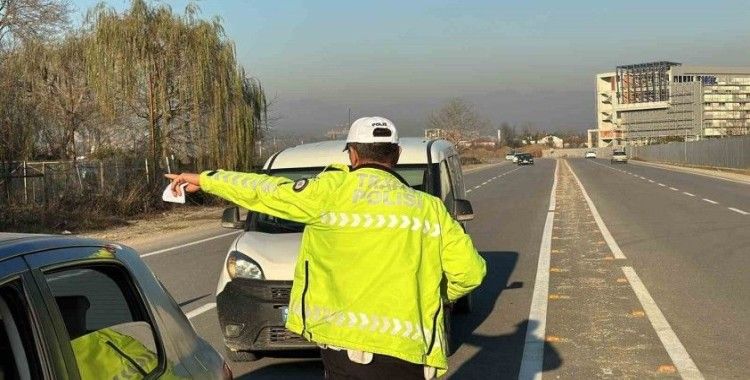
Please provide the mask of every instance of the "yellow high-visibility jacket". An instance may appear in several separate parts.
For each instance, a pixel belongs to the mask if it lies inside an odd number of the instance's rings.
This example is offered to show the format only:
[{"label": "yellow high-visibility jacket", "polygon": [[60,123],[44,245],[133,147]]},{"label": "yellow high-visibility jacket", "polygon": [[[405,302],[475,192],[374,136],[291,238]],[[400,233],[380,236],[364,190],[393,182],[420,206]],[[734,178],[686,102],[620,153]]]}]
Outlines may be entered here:
[{"label": "yellow high-visibility jacket", "polygon": [[486,273],[485,263],[458,222],[453,219],[440,199],[411,188],[395,173],[383,167],[369,165],[352,170],[345,165],[333,165],[315,178],[292,181],[283,177],[223,171],[202,172],[199,183],[203,191],[219,196],[247,209],[306,224],[295,270],[286,328],[316,343],[395,357],[414,363],[436,367],[441,374],[447,369],[443,300],[455,301],[478,286]]},{"label": "yellow high-visibility jacket", "polygon": [[[81,379],[143,379],[158,366],[158,356],[135,339],[108,328],[104,328],[79,337],[71,341]],[[162,378],[171,378],[171,376],[166,376]]]}]

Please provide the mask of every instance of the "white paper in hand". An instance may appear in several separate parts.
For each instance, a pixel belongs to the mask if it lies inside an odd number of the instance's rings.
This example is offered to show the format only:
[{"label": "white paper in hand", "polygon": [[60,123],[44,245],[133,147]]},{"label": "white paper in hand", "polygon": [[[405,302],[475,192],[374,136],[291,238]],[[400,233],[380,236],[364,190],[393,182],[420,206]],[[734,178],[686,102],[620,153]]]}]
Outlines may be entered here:
[{"label": "white paper in hand", "polygon": [[186,183],[179,186],[181,192],[181,196],[174,196],[171,189],[171,182],[165,189],[162,196],[163,201],[184,204],[185,202],[185,189],[188,184]]}]

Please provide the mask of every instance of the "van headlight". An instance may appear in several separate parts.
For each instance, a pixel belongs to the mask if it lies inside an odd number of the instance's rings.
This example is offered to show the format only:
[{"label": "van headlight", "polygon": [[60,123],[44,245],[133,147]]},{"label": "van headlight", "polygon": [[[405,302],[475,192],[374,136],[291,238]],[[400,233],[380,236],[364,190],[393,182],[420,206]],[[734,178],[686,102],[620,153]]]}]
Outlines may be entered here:
[{"label": "van headlight", "polygon": [[230,278],[262,279],[264,278],[263,273],[259,265],[254,261],[242,253],[233,250],[229,255],[226,266]]}]

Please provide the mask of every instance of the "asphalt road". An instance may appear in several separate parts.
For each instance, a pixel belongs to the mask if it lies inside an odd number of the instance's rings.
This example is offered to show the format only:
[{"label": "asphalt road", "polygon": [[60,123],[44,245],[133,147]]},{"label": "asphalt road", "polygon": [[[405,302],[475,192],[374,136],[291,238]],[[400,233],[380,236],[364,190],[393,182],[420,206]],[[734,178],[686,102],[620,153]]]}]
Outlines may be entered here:
[{"label": "asphalt road", "polygon": [[750,265],[750,216],[741,212],[750,212],[750,186],[718,179],[638,165],[611,165],[607,160],[570,160],[571,166],[580,178],[631,266],[636,270],[703,375],[709,378],[750,378],[750,369],[746,364],[750,354],[750,278],[746,273]]},{"label": "asphalt road", "polygon": [[[524,359],[524,347],[538,342],[545,355],[539,369],[551,377],[671,376],[682,374],[655,328],[651,311],[634,291],[633,281],[623,281],[622,267],[632,267],[698,370],[707,378],[750,378],[750,373],[743,360],[749,357],[750,281],[744,272],[750,263],[750,206],[750,186],[684,173],[630,164],[613,166],[604,160],[567,160],[627,259],[612,259],[611,252],[566,165],[560,170],[557,209],[549,211],[555,168],[554,160],[539,159],[534,166],[517,167],[508,163],[465,174],[466,187],[476,215],[468,229],[488,265],[488,276],[474,295],[474,313],[454,318],[454,335],[458,348],[450,360],[450,378],[517,378]],[[224,349],[214,306],[216,282],[227,248],[235,236],[232,231],[215,227],[193,236],[180,236],[162,244],[136,248],[149,255],[144,258],[190,318],[197,331],[220,351]],[[266,357],[254,363],[231,363],[236,379],[322,379],[322,367],[314,354],[305,356]],[[547,330],[539,329],[544,341],[531,342],[526,333],[545,326],[542,320],[529,320],[535,288],[544,282],[536,277],[548,211],[555,217],[549,285],[550,301],[545,310]],[[628,360],[608,360],[626,351]],[[601,352],[596,361],[589,358],[590,352]],[[593,281],[601,281],[604,285],[585,288]],[[622,345],[622,350],[595,350]],[[606,318],[598,311],[607,309]]]}]

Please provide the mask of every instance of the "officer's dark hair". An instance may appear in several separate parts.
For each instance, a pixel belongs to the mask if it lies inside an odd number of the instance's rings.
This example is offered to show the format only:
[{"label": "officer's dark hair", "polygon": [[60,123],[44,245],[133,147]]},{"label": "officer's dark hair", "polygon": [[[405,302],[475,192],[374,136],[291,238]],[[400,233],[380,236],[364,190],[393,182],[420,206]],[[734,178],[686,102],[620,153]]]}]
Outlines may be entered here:
[{"label": "officer's dark hair", "polygon": [[357,152],[360,158],[364,160],[389,164],[395,166],[399,157],[399,148],[398,144],[392,143],[348,143],[346,148],[354,148]]}]

